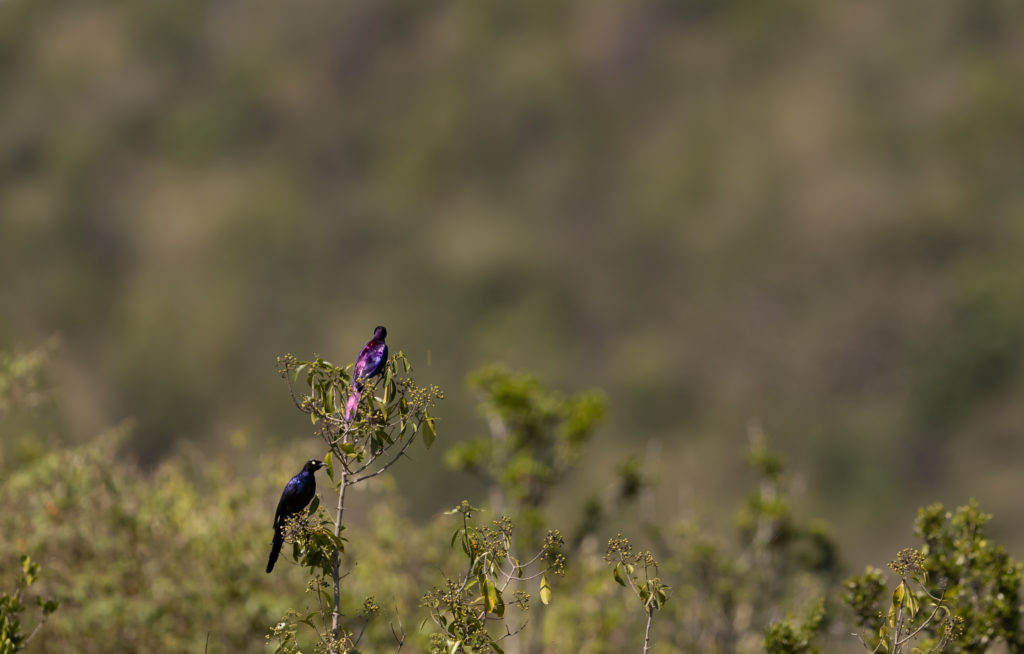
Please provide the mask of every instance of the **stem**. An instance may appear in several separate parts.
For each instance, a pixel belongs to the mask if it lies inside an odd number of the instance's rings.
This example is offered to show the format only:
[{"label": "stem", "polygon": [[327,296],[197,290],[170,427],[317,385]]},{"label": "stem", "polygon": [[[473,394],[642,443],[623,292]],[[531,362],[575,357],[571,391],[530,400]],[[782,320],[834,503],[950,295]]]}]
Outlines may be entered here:
[{"label": "stem", "polygon": [[[332,559],[333,595],[332,631],[335,641],[339,637],[340,603],[340,550],[336,544]],[[338,490],[338,498],[334,531],[334,535],[340,538],[344,508],[344,496],[348,484],[347,471],[344,466],[340,466],[340,484]]]},{"label": "stem", "polygon": [[[25,640],[23,641],[22,646],[27,646],[33,639],[37,634],[41,628],[46,622],[49,616],[48,615],[44,615],[39,622]],[[207,643],[208,645],[209,634],[208,632],[207,639]]]},{"label": "stem", "polygon": [[654,608],[650,606],[647,611],[648,615],[645,632],[645,637],[643,649],[643,654],[647,654],[650,649],[650,634],[651,626],[653,618]]},{"label": "stem", "polygon": [[903,612],[902,601],[897,613],[894,630],[892,649],[893,654],[899,654],[902,648],[899,637],[902,631],[903,625]]}]

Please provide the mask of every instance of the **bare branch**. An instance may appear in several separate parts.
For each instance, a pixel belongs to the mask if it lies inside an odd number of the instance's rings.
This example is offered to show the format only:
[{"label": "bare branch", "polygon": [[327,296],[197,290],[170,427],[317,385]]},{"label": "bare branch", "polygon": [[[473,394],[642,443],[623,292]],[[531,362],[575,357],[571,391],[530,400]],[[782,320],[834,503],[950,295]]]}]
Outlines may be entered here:
[{"label": "bare branch", "polygon": [[647,611],[648,615],[645,632],[645,636],[643,648],[643,654],[647,654],[650,649],[650,632],[653,619],[654,609],[652,605]]},{"label": "bare branch", "polygon": [[45,624],[49,617],[49,615],[44,613],[39,622],[33,629],[28,636],[23,642],[23,646],[27,646],[37,634],[43,625]]},{"label": "bare branch", "polygon": [[402,457],[415,438],[416,432],[414,432],[406,441],[392,459],[386,463],[377,471],[360,477],[350,482],[353,485],[381,474],[397,462]]},{"label": "bare branch", "polygon": [[510,631],[507,625],[504,625],[507,633],[493,640],[496,642],[498,642],[506,638],[512,637],[516,635],[523,630],[528,623],[528,620],[526,620],[518,627],[514,631]]},{"label": "bare branch", "polygon": [[394,611],[396,619],[398,622],[398,629],[399,633],[395,632],[394,624],[389,619],[389,626],[391,629],[392,633],[398,644],[396,649],[396,653],[401,650],[406,638],[406,634],[402,625],[400,614],[397,607],[397,601],[394,604]]}]

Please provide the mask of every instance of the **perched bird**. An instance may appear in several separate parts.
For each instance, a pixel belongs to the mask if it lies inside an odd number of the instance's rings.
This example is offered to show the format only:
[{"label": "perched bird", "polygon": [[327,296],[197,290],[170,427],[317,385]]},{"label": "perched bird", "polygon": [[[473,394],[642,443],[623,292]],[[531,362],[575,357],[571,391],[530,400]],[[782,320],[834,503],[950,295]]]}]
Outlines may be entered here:
[{"label": "perched bird", "polygon": [[353,391],[347,400],[344,415],[345,421],[351,421],[354,416],[361,397],[363,386],[363,381],[370,379],[381,372],[388,357],[388,347],[385,341],[387,330],[382,326],[377,326],[374,331],[374,336],[364,347],[360,353],[354,366],[352,377],[352,385]]},{"label": "perched bird", "polygon": [[278,504],[274,520],[274,533],[271,550],[266,571],[271,574],[284,542],[284,524],[287,518],[301,512],[313,498],[316,492],[315,472],[325,465],[322,461],[313,459],[307,461],[300,472],[291,478],[285,486]]}]

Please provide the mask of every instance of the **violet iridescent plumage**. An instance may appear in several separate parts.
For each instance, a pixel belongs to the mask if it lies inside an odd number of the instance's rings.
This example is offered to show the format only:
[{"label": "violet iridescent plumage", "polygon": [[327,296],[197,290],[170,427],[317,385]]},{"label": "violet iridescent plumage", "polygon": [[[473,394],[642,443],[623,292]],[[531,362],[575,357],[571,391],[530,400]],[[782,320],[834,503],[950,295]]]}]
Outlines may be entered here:
[{"label": "violet iridescent plumage", "polygon": [[290,479],[284,488],[277,507],[274,520],[274,535],[272,541],[272,547],[267,565],[266,572],[271,574],[284,542],[284,524],[287,518],[302,511],[316,494],[315,472],[325,465],[322,461],[312,459],[307,462],[299,473]]},{"label": "violet iridescent plumage", "polygon": [[353,391],[347,400],[344,415],[345,421],[350,421],[354,416],[360,400],[364,381],[380,374],[388,358],[388,347],[385,341],[387,330],[382,326],[377,326],[374,331],[374,336],[364,347],[360,353],[354,366],[352,377],[352,385]]}]

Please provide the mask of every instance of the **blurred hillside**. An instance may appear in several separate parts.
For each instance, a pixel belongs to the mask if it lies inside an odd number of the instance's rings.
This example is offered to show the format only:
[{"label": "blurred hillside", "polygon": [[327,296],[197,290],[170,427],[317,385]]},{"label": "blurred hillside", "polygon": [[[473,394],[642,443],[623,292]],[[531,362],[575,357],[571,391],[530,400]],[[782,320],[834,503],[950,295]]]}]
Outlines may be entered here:
[{"label": "blurred hillside", "polygon": [[[463,380],[468,370],[497,359],[569,391],[597,385],[610,395],[611,415],[581,488],[600,489],[610,462],[660,443],[663,509],[714,508],[736,492],[748,422],[758,421],[803,478],[809,504],[845,537],[887,552],[908,533],[875,535],[925,501],[961,502],[975,494],[1005,528],[1018,521],[1024,349],[1024,84],[1024,5],[994,0],[942,5],[917,0],[896,4],[572,1],[434,6],[373,0],[303,3],[67,3],[6,0],[0,14],[0,350],[61,337],[53,368],[61,413],[48,430],[83,440],[130,416],[137,424],[130,453],[152,464],[184,440],[221,453],[233,432],[255,444],[304,439],[300,459],[316,450],[273,367],[278,353],[351,361],[378,323],[388,326],[392,348],[409,354],[421,378],[449,391],[441,413],[446,439],[466,438],[482,430]],[[423,464],[415,490],[434,490],[445,473],[434,457]],[[432,511],[466,493],[448,483],[419,509]],[[1010,540],[1024,547],[1024,526]]]}]

